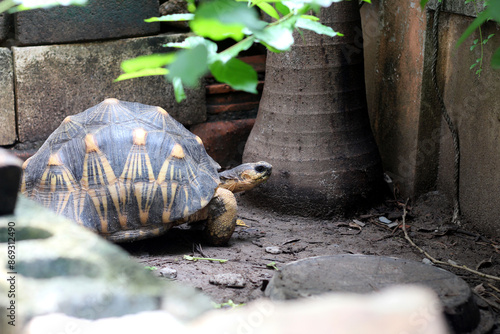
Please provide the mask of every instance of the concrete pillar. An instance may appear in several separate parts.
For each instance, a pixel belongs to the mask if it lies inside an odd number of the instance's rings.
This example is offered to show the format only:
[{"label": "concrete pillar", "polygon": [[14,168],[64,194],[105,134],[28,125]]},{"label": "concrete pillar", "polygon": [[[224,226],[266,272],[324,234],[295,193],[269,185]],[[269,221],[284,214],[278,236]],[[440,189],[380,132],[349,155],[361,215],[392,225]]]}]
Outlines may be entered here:
[{"label": "concrete pillar", "polygon": [[13,144],[16,138],[15,109],[13,77],[12,52],[7,48],[0,48],[0,127],[0,145],[9,145]]}]

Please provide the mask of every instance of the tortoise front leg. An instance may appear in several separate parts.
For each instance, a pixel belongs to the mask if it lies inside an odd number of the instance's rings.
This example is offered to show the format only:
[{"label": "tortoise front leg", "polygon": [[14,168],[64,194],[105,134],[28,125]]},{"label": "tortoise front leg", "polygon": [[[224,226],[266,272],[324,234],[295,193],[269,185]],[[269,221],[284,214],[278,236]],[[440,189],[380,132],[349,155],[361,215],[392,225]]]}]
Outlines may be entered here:
[{"label": "tortoise front leg", "polygon": [[221,245],[227,243],[235,230],[237,214],[237,203],[234,195],[231,191],[222,188],[218,188],[213,198],[208,205],[208,218],[205,230],[208,241],[215,245]]}]

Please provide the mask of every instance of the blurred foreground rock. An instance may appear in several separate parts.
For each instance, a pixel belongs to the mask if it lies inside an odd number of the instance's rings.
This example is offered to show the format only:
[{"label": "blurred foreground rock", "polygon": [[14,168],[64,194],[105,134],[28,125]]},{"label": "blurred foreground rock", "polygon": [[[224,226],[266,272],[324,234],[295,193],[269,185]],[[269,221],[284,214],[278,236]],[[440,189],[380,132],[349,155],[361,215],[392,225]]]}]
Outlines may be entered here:
[{"label": "blurred foreground rock", "polygon": [[[178,319],[184,320],[193,318],[212,307],[209,298],[191,288],[156,278],[152,273],[129,257],[127,253],[119,247],[106,241],[97,235],[19,195],[14,215],[0,216],[0,251],[5,256],[0,256],[0,277],[10,278],[0,280],[0,333],[21,333],[22,328],[32,317],[52,313],[60,313],[81,318],[92,319],[120,316],[146,311],[167,310]],[[14,320],[15,327],[7,322]]]},{"label": "blurred foreground rock", "polygon": [[138,331],[148,333],[174,333],[178,334],[203,333],[213,333],[296,334],[311,333],[318,334],[327,333],[346,334],[359,333],[382,334],[442,334],[449,333],[444,320],[439,300],[432,290],[413,286],[399,286],[377,293],[365,295],[353,294],[333,294],[311,299],[282,302],[274,302],[267,300],[260,300],[240,308],[229,310],[214,310],[187,324],[182,324],[166,311],[146,312],[119,318],[110,318],[93,321],[79,319],[59,314],[54,314],[37,317],[30,322],[24,334],[37,334],[60,333],[70,328],[76,333],[85,334],[132,333]]},{"label": "blurred foreground rock", "polygon": [[17,194],[21,177],[22,169],[21,170],[22,161],[4,149],[0,148],[0,216],[12,214],[14,211],[17,199]]}]

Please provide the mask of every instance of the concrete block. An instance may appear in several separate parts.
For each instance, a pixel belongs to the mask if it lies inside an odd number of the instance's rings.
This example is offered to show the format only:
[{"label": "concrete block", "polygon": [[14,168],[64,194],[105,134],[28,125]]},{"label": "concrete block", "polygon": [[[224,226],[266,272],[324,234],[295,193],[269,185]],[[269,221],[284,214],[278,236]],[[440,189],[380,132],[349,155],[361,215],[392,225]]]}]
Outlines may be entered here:
[{"label": "concrete block", "polygon": [[13,71],[12,54],[10,50],[6,48],[0,48],[0,87],[3,87],[0,91],[0,145],[8,145],[13,144],[16,138],[15,109],[13,78]]},{"label": "concrete block", "polygon": [[[106,241],[94,233],[20,195],[14,215],[0,216],[0,247],[6,255],[0,258],[0,274],[4,279],[0,280],[1,333],[9,333],[8,328],[16,329],[15,333],[21,333],[20,329],[33,317],[48,313],[62,313],[79,318],[92,319],[120,316],[145,311],[164,309],[183,321],[191,319],[212,308],[209,298],[192,288],[156,278],[140,264],[132,260],[123,249]],[[7,324],[11,319],[15,321],[15,327]],[[11,258],[7,257],[7,249],[11,250]],[[13,318],[9,318],[6,313],[13,314]],[[14,304],[13,311],[7,309]],[[12,290],[12,294],[6,292]]]},{"label": "concrete block", "polygon": [[[498,218],[498,212],[500,193],[500,152],[499,148],[500,128],[500,101],[497,96],[500,89],[500,73],[490,67],[491,58],[500,42],[500,36],[495,36],[485,46],[482,72],[479,78],[475,73],[477,68],[469,69],[480,56],[480,50],[470,51],[469,47],[474,39],[480,38],[477,31],[458,48],[454,48],[454,43],[474,19],[452,14],[443,14],[440,24],[440,61],[447,66],[441,67],[443,75],[444,98],[447,109],[458,131],[460,142],[460,200],[462,212],[462,223],[470,230],[495,238],[500,236]],[[443,124],[441,135],[441,145],[439,167],[438,189],[451,197],[453,193],[453,169],[454,153],[451,135],[447,126]],[[497,32],[497,25],[491,22],[483,25],[482,30],[484,36]]]},{"label": "concrete block", "polygon": [[205,91],[201,88],[187,91],[188,98],[180,104],[176,103],[172,86],[161,76],[138,78],[120,82],[113,82],[121,73],[120,65],[121,61],[145,54],[172,51],[161,46],[167,42],[180,41],[187,36],[182,34],[118,40],[110,42],[81,44],[26,47],[13,47],[16,72],[16,92],[20,142],[45,140],[52,131],[57,128],[66,116],[81,112],[109,97],[146,104],[161,106],[180,122],[189,125],[203,122],[206,118]]},{"label": "concrete block", "polygon": [[16,31],[16,39],[23,44],[28,45],[50,44],[68,42],[108,39],[122,37],[143,36],[158,33],[160,28],[159,23],[145,23],[144,19],[159,15],[159,5],[158,0],[89,0],[87,6],[64,6],[21,12],[16,15],[15,23]]},{"label": "concrete block", "polygon": [[[447,12],[452,13],[474,17],[477,17],[478,12],[476,11],[476,7],[479,12],[483,11],[485,0],[479,0],[468,2],[461,0],[448,0],[443,3],[441,10]],[[428,8],[432,10],[436,10],[435,9],[439,0],[430,0],[427,5]]]}]

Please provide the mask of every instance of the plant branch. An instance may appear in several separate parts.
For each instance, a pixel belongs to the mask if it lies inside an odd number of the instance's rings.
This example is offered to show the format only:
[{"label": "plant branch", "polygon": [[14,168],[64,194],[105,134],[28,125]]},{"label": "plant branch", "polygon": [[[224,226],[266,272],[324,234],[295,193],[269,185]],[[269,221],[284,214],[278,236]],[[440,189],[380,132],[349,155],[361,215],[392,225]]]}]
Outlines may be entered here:
[{"label": "plant branch", "polygon": [[[299,16],[304,14],[311,9],[309,5],[306,5],[296,13],[291,12],[284,16],[278,20],[275,21],[268,24],[264,29],[268,29],[269,28],[280,24],[295,16]],[[237,49],[242,45],[245,43],[255,40],[255,36],[254,35],[250,35],[221,52],[219,53],[222,54],[231,54],[232,49]]]},{"label": "plant branch", "polygon": [[[482,30],[480,25],[478,28],[479,35],[480,39],[480,59],[478,77],[482,74],[481,73],[483,66],[484,51],[483,38]],[[476,0],[473,0],[474,9],[477,17],[479,14],[479,10],[478,12]]]},{"label": "plant branch", "polygon": [[412,239],[410,238],[408,233],[406,229],[406,216],[407,214],[406,205],[408,201],[406,201],[402,218],[402,227],[406,240],[414,247],[418,250],[425,256],[434,264],[450,266],[454,268],[465,270],[481,277],[490,279],[500,281],[500,277],[487,274],[478,271],[470,268],[464,265],[458,265],[442,261],[436,259],[427,252],[414,243]]}]

